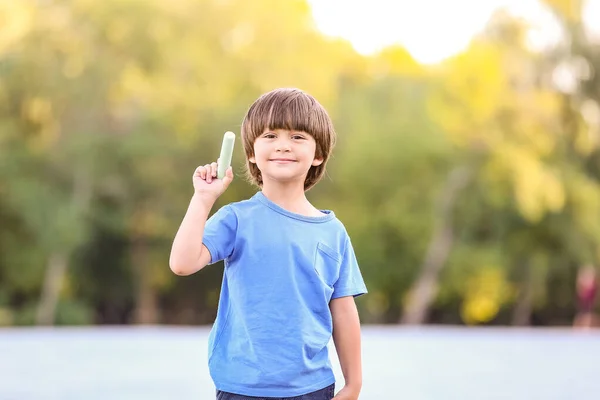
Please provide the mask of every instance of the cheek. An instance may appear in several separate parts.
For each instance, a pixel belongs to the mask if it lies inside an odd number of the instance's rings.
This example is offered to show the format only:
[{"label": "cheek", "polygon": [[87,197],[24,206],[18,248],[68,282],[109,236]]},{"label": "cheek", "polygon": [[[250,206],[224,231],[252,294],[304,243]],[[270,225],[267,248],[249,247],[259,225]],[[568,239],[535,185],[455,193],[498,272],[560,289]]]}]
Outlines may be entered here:
[{"label": "cheek", "polygon": [[258,145],[257,147],[255,144],[254,149],[254,161],[256,165],[260,167],[265,164],[265,159],[268,158],[268,153],[269,155],[268,149],[265,148],[265,146]]},{"label": "cheek", "polygon": [[318,158],[320,157],[318,149],[317,149],[315,144],[313,144],[308,151],[309,154],[314,158]]},{"label": "cheek", "polygon": [[265,151],[263,146],[255,146],[254,151],[255,156],[257,160],[258,161],[259,161],[263,158],[264,158]]}]

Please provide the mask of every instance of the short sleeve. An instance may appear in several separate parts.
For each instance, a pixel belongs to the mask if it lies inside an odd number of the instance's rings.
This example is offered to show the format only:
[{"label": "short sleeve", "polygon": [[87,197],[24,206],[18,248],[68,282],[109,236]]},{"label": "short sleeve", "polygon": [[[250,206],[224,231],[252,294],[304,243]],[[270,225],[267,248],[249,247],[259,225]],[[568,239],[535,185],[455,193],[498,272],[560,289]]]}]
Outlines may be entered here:
[{"label": "short sleeve", "polygon": [[203,238],[203,243],[207,248],[211,255],[211,259],[210,263],[213,264],[229,257],[233,252],[237,227],[237,218],[235,213],[230,206],[225,206],[220,209],[206,221]]},{"label": "short sleeve", "polygon": [[346,239],[346,244],[341,263],[339,277],[334,286],[334,291],[331,298],[336,298],[348,296],[352,296],[356,297],[368,293],[367,289],[360,271],[353,247],[348,236]]}]

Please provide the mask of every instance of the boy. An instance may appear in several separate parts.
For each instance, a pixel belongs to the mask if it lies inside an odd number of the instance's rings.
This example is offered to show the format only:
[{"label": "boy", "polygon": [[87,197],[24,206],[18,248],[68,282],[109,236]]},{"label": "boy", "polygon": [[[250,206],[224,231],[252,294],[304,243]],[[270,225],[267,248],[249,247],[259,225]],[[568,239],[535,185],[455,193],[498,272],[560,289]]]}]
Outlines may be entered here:
[{"label": "boy", "polygon": [[[170,259],[170,268],[176,275],[188,275],[224,259],[225,268],[216,320],[209,336],[209,367],[219,400],[263,399],[268,398],[306,400],[357,400],[362,385],[360,325],[354,297],[367,293],[350,240],[343,225],[330,210],[320,211],[311,205],[304,194],[323,177],[336,135],[327,112],[313,97],[298,89],[277,89],[259,97],[249,109],[242,123],[241,135],[246,158],[247,176],[261,189],[251,199],[223,206],[207,221],[211,208],[234,178],[230,167],[223,179],[216,179],[217,162],[198,167],[193,176],[194,194],[174,241]],[[334,397],[335,379],[329,359],[327,345],[332,336],[345,380],[345,387]]]}]

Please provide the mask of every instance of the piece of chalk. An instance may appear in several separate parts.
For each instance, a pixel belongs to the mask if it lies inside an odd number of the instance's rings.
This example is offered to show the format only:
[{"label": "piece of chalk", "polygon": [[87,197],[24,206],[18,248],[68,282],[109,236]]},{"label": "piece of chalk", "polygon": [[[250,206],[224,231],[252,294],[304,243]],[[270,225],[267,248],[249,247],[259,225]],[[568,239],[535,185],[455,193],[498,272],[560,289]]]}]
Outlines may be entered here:
[{"label": "piece of chalk", "polygon": [[235,134],[229,131],[224,134],[220,155],[217,172],[217,178],[221,179],[225,176],[226,170],[230,167],[232,158],[233,151],[235,140]]}]

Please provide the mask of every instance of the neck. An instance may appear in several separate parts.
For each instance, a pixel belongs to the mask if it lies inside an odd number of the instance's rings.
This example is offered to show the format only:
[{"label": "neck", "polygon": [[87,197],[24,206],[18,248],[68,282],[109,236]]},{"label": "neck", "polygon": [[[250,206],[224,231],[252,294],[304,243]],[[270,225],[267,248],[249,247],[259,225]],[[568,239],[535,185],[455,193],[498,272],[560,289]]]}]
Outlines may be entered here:
[{"label": "neck", "polygon": [[285,184],[278,182],[263,182],[262,193],[270,200],[282,207],[291,211],[301,209],[306,207],[308,203],[305,193],[303,183],[300,185],[296,182]]}]

